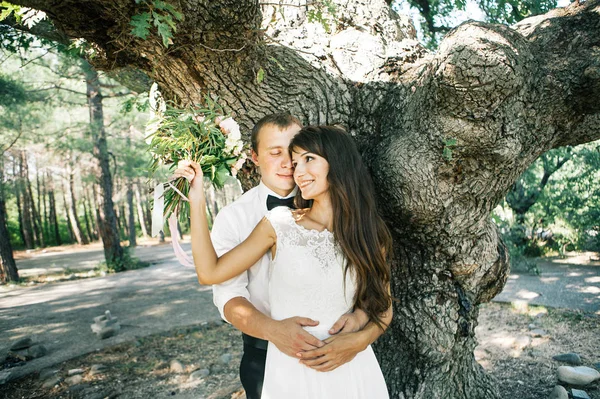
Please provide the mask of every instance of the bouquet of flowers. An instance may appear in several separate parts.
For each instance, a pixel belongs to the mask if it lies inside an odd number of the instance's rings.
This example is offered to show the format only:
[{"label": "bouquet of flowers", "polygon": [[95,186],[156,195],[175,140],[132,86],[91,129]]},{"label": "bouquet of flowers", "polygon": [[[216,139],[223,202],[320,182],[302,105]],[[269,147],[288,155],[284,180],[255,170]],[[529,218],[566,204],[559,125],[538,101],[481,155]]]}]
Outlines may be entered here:
[{"label": "bouquet of flowers", "polygon": [[[235,175],[242,166],[246,158],[243,148],[239,126],[232,118],[225,115],[221,107],[207,95],[203,105],[190,106],[182,109],[172,106],[164,101],[155,82],[150,92],[150,106],[153,114],[146,127],[146,138],[152,157],[150,172],[154,173],[160,165],[168,165],[171,171],[175,170],[179,161],[187,159],[199,163],[205,176],[218,188],[222,188],[228,176]],[[187,203],[187,196],[190,185],[186,179],[180,178],[155,187],[154,213],[161,212],[161,221],[175,213],[183,220],[189,216],[189,207]]]}]

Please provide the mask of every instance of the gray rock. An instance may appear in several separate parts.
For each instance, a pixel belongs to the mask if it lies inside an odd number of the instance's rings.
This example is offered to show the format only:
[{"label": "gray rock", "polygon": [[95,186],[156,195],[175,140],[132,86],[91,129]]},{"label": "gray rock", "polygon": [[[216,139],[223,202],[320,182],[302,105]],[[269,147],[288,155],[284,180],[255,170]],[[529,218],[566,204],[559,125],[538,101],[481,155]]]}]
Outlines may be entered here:
[{"label": "gray rock", "polygon": [[7,383],[11,378],[11,372],[9,371],[0,371],[0,385]]},{"label": "gray rock", "polygon": [[531,330],[537,329],[539,327],[536,324],[532,323],[528,325],[528,328]]},{"label": "gray rock", "polygon": [[555,386],[549,397],[549,399],[569,399],[569,396],[567,390],[562,386],[559,385]]},{"label": "gray rock", "polygon": [[84,370],[80,368],[76,368],[78,369],[72,369],[68,371],[68,376],[70,376],[82,374],[84,373]]},{"label": "gray rock", "polygon": [[98,374],[102,374],[107,368],[105,365],[99,364],[93,364],[90,370],[90,375],[93,376]]},{"label": "gray rock", "polygon": [[228,353],[226,353],[220,356],[220,361],[224,364],[228,364],[232,359],[232,355]]},{"label": "gray rock", "polygon": [[45,380],[57,374],[59,370],[47,369],[45,369],[40,372],[39,377],[40,380]]},{"label": "gray rock", "polygon": [[92,330],[94,333],[98,333],[104,328],[118,324],[118,318],[113,318],[111,319],[110,319],[99,321],[95,323],[90,326]]},{"label": "gray rock", "polygon": [[25,338],[20,339],[12,344],[10,348],[11,351],[15,351],[28,348],[33,344],[33,340],[29,337],[25,337]]},{"label": "gray rock", "polygon": [[585,391],[576,389],[572,389],[571,391],[573,399],[591,399],[589,395]]},{"label": "gray rock", "polygon": [[56,376],[54,377],[52,377],[44,382],[42,386],[44,388],[51,388],[61,383],[61,378]]},{"label": "gray rock", "polygon": [[600,378],[600,372],[594,369],[588,367],[582,366],[575,367],[565,366],[560,366],[557,370],[558,377],[559,381],[578,386],[584,386],[589,384]]},{"label": "gray rock", "polygon": [[99,338],[101,339],[105,339],[114,336],[118,334],[120,330],[120,324],[116,324],[111,326],[102,328],[98,333]]},{"label": "gray rock", "polygon": [[34,344],[34,345],[28,348],[27,351],[27,357],[30,358],[34,359],[39,358],[45,356],[48,352],[45,346],[40,344]]},{"label": "gray rock", "polygon": [[184,371],[184,367],[182,363],[180,361],[176,360],[172,360],[170,364],[170,371],[174,373],[183,373]]},{"label": "gray rock", "polygon": [[566,363],[577,366],[581,365],[582,363],[581,359],[578,354],[574,353],[568,353],[564,354],[556,355],[552,357],[554,360]]},{"label": "gray rock", "polygon": [[531,333],[533,337],[547,337],[548,335],[548,334],[545,330],[541,329],[533,329],[535,330],[531,330],[530,334]]},{"label": "gray rock", "polygon": [[66,383],[70,386],[76,385],[81,383],[83,381],[83,377],[81,375],[77,374],[78,375],[74,375],[65,379],[65,383]]},{"label": "gray rock", "polygon": [[211,372],[207,369],[199,369],[201,370],[197,370],[191,373],[188,380],[191,381],[199,380],[203,378],[208,376],[210,373]]}]

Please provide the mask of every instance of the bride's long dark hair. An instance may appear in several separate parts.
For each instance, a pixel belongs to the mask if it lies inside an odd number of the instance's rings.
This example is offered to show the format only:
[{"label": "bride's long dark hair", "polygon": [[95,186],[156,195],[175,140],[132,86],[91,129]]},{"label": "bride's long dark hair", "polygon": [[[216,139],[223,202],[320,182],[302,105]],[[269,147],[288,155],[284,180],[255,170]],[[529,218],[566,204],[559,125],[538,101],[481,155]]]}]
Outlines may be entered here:
[{"label": "bride's long dark hair", "polygon": [[[300,149],[316,154],[326,159],[329,164],[328,180],[329,190],[333,211],[333,231],[335,241],[341,248],[347,259],[344,276],[350,267],[356,274],[356,284],[355,307],[364,310],[371,320],[381,327],[383,322],[381,316],[390,307],[392,298],[388,290],[391,275],[389,260],[391,256],[392,244],[391,234],[377,210],[373,184],[369,172],[364,164],[353,140],[345,130],[335,126],[309,126],[303,128],[292,140],[289,147],[290,151],[298,153]],[[299,190],[295,199],[297,208],[310,208],[313,201],[303,199]]]}]

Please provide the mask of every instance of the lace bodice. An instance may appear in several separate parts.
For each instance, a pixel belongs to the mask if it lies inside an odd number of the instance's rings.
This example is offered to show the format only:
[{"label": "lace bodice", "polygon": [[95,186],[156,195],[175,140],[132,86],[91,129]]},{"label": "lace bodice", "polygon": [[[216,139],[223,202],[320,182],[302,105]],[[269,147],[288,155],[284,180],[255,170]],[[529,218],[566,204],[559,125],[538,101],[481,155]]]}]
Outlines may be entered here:
[{"label": "lace bodice", "polygon": [[266,214],[277,235],[276,255],[271,262],[269,278],[269,301],[271,305],[271,317],[278,320],[294,316],[308,317],[321,322],[318,326],[305,328],[322,340],[328,336],[327,332],[340,316],[352,310],[355,291],[355,275],[349,270],[344,283],[343,269],[345,260],[341,250],[335,245],[333,234],[327,230],[321,232],[309,229],[297,224],[290,209],[283,207],[277,207]]}]

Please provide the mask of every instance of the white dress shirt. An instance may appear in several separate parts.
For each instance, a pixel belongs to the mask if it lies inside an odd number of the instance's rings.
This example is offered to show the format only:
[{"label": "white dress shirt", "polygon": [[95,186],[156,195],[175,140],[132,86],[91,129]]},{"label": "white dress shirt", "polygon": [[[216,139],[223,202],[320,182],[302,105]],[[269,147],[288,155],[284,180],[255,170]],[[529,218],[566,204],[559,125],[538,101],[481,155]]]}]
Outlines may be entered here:
[{"label": "white dress shirt", "polygon": [[[296,187],[288,197],[282,197],[273,192],[261,181],[259,185],[249,190],[233,203],[221,209],[214,220],[211,237],[217,256],[221,256],[245,240],[267,212],[266,202],[268,194],[280,198],[288,198],[295,195],[297,189]],[[228,321],[224,314],[224,306],[230,300],[237,297],[244,297],[249,301],[260,311],[270,317],[270,305],[268,299],[268,286],[269,266],[271,258],[269,250],[262,258],[245,272],[238,276],[221,284],[213,285],[213,301],[224,320]]]}]

